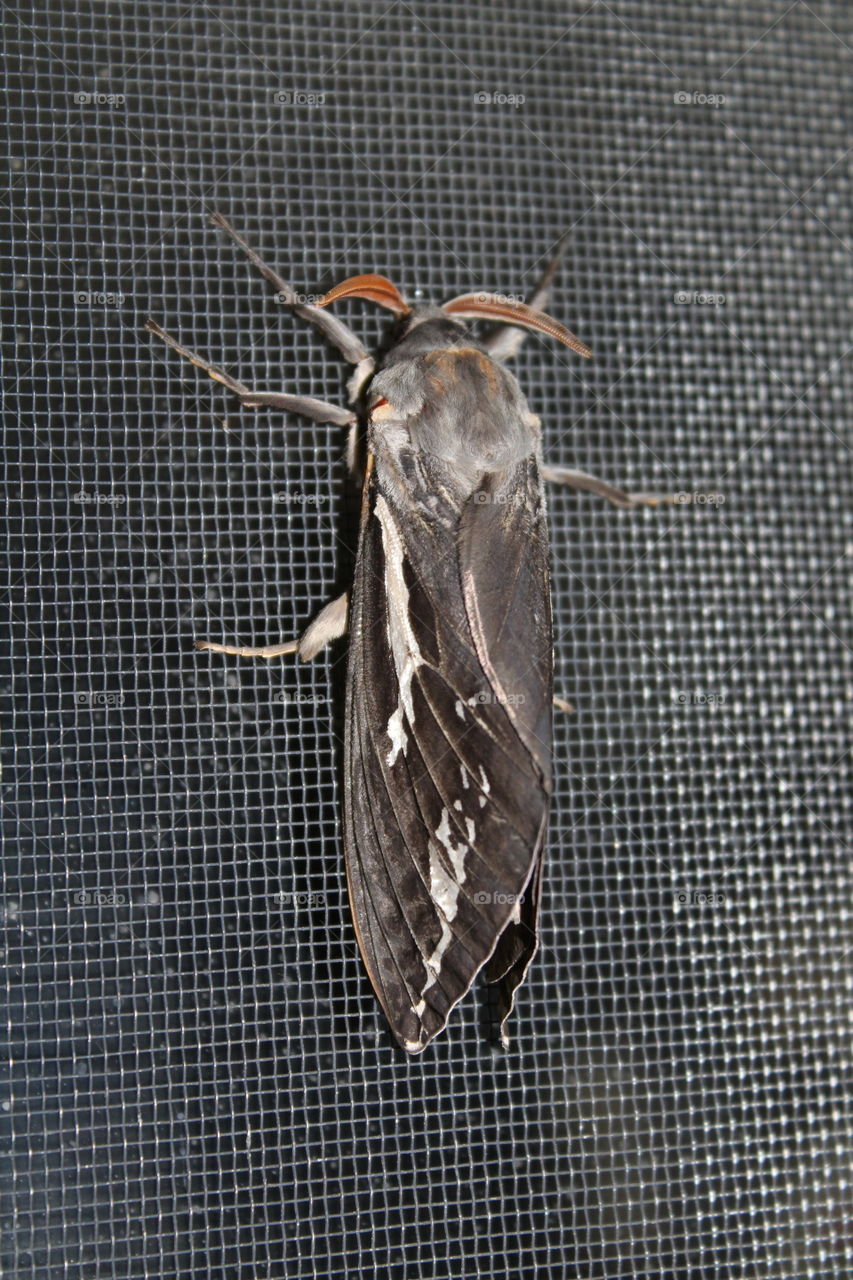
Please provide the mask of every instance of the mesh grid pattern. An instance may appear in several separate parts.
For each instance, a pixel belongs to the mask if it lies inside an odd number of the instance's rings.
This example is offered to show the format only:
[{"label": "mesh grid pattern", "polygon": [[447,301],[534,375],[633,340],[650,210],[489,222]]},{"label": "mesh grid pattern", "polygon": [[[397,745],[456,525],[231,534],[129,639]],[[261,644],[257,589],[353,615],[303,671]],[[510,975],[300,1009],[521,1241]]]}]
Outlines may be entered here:
[{"label": "mesh grid pattern", "polygon": [[[43,5],[4,8],[9,57],[3,74],[12,123],[4,198],[12,248],[4,311],[17,344],[6,365],[11,706],[5,775],[7,977],[11,1016],[3,1235],[7,1274],[18,1277],[327,1276],[816,1278],[850,1276],[850,710],[849,183],[850,11],[843,3],[445,2]],[[539,956],[520,995],[507,1055],[484,1041],[476,996],[460,1005],[447,1032],[417,1061],[394,1051],[356,952],[343,877],[340,820],[341,648],[307,666],[254,664],[194,653],[195,637],[254,644],[294,635],[347,580],[354,537],[339,430],[237,409],[233,398],[143,333],[147,313],[250,385],[343,399],[347,369],[317,333],[291,318],[205,215],[218,208],[305,293],[370,269],[435,302],[476,287],[520,293],[567,226],[575,232],[551,309],[595,348],[593,364],[531,337],[514,368],[544,426],[547,456],[634,486],[725,498],[634,514],[558,490],[550,496],[558,691],[578,708],[556,725],[556,780]],[[374,348],[386,323],[376,309],[355,301],[337,308]]]}]

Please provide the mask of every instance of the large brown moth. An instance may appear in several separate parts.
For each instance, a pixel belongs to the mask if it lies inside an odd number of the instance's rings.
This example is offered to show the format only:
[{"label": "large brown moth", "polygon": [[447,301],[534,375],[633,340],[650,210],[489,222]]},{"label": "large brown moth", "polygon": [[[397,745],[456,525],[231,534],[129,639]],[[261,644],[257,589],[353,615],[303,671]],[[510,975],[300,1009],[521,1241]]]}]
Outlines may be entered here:
[{"label": "large brown moth", "polygon": [[[548,544],[543,479],[596,493],[619,506],[657,503],[654,495],[627,492],[580,471],[543,466],[539,422],[504,363],[518,351],[526,330],[541,330],[585,357],[592,352],[561,324],[542,313],[563,242],[527,304],[484,292],[460,296],[441,306],[409,306],[391,282],[379,275],[353,276],[310,305],[264,263],[219,214],[212,221],[235,240],[295,314],[316,325],[354,367],[347,409],[311,397],[254,391],[180,344],[151,321],[148,329],[236,394],[244,406],[277,408],[349,428],[348,459],[362,486],[360,534],[352,591],[327,605],[299,640],[257,648],[200,642],[198,649],[268,659],[295,652],[306,661],[348,630],[344,811],[346,873],[356,937],[371,981],[397,1042],[409,1053],[419,1053],[444,1027],[453,1008],[481,973],[504,1040],[515,993],[536,951],[544,843],[550,798],[553,666]],[[377,365],[352,331],[324,308],[344,297],[366,298],[392,311],[398,319],[393,341]],[[513,326],[476,342],[462,321],[480,317]]]}]

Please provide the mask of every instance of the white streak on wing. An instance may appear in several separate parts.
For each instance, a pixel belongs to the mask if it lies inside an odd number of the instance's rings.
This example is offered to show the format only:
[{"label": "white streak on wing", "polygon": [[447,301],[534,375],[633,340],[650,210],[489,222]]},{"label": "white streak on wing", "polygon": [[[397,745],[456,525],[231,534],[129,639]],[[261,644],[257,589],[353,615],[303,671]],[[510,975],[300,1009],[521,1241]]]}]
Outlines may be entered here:
[{"label": "white streak on wing", "polygon": [[412,727],[414,718],[411,688],[414,672],[424,661],[411,626],[409,612],[409,597],[403,571],[404,548],[385,498],[380,495],[376,500],[375,513],[380,523],[386,564],[385,575],[388,633],[399,688],[399,704],[388,720],[387,731],[391,746],[386,759],[388,766],[392,768],[401,750],[405,754],[408,741],[404,726],[404,717]]},{"label": "white streak on wing", "polygon": [[465,717],[465,709],[463,704],[460,699],[456,699],[455,704],[455,710],[460,719],[464,721]]},{"label": "white streak on wing", "polygon": [[446,850],[452,864],[457,885],[461,885],[466,877],[464,865],[464,857],[468,850],[464,845],[460,848],[456,848],[451,839],[451,832],[448,809],[443,808],[441,820],[435,836]]},{"label": "white streak on wing", "polygon": [[468,776],[466,770],[464,766],[460,766],[460,770],[462,783],[464,789],[469,789],[469,785]]},{"label": "white streak on wing", "polygon": [[475,826],[473,820],[467,817],[465,819],[466,830],[469,842],[473,843],[476,833]]},{"label": "white streak on wing", "polygon": [[443,956],[454,937],[446,921],[441,918],[441,926],[442,932],[441,937],[430,957],[425,961],[429,971],[429,975],[420,995],[425,996],[427,990],[435,983],[440,970]]},{"label": "white streak on wing", "polygon": [[403,723],[403,710],[399,705],[388,720],[387,731],[391,744],[391,749],[386,757],[386,761],[389,767],[393,766],[400,751],[405,754],[407,743],[407,738]]},{"label": "white streak on wing", "polygon": [[430,894],[433,901],[445,919],[450,922],[455,918],[458,907],[459,882],[447,871],[435,847],[430,845]]},{"label": "white streak on wing", "polygon": [[481,780],[483,794],[479,795],[479,804],[481,808],[485,806],[487,797],[491,789],[489,781],[486,776],[483,767],[479,765],[479,772]]},{"label": "white streak on wing", "polygon": [[412,1006],[413,1013],[421,1019],[425,1011],[426,1003],[424,999],[421,999],[417,1005]]},{"label": "white streak on wing", "polygon": [[440,971],[443,957],[454,937],[448,923],[457,915],[459,890],[466,877],[464,858],[469,849],[464,845],[458,847],[452,842],[449,812],[444,807],[435,837],[444,848],[451,862],[453,873],[448,872],[435,846],[430,844],[430,893],[433,901],[438,909],[441,928],[441,936],[431,955],[426,960],[428,975],[427,981],[421,992],[422,997],[435,982]]}]

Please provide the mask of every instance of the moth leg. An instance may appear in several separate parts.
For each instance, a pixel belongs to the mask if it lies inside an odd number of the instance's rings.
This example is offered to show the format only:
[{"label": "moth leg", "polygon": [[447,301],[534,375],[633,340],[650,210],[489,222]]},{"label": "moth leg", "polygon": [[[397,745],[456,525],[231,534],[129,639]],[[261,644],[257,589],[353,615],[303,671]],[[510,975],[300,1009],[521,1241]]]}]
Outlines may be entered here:
[{"label": "moth leg", "polygon": [[640,492],[629,492],[582,471],[561,467],[546,466],[542,468],[542,479],[558,484],[563,484],[576,490],[593,493],[608,500],[614,505],[621,508],[627,508],[645,505],[652,506],[675,502],[675,495],[669,495]]},{"label": "moth leg", "polygon": [[575,709],[574,704],[566,700],[554,695],[552,700],[555,708],[560,711],[566,713],[574,713]]},{"label": "moth leg", "polygon": [[147,329],[196,367],[200,369],[235,393],[245,407],[256,408],[263,407],[276,408],[296,413],[318,422],[339,425],[350,425],[356,422],[356,415],[344,408],[309,396],[300,396],[277,392],[255,391],[181,344],[151,319],[146,324]]},{"label": "moth leg", "polygon": [[196,650],[218,652],[236,656],[270,659],[296,653],[304,663],[310,661],[327,645],[345,634],[348,626],[348,592],[344,593],[326,605],[317,617],[307,628],[300,639],[270,646],[250,647],[224,645],[203,641],[195,642]]},{"label": "moth leg", "polygon": [[[522,328],[507,326],[497,326],[481,344],[493,359],[502,362],[508,361],[519,353],[528,331]],[[552,283],[567,244],[570,232],[566,232],[559,240],[555,250],[542,276],[532,292],[525,300],[527,305],[538,310],[546,309]]]},{"label": "moth leg", "polygon": [[241,403],[247,408],[262,407],[277,408],[301,415],[319,423],[329,423],[342,426],[351,426],[357,422],[356,414],[342,407],[313,397],[271,392],[253,392],[245,397],[241,397]]},{"label": "moth leg", "polygon": [[216,652],[237,656],[269,659],[297,652],[299,645],[299,641],[291,641],[280,644],[260,647],[247,647],[223,645],[204,641],[195,641],[196,650]]},{"label": "moth leg", "polygon": [[315,325],[338,350],[343,358],[357,367],[350,385],[350,401],[354,401],[368,377],[372,374],[374,363],[363,343],[345,324],[329,312],[300,299],[293,287],[268,266],[221,214],[215,212],[210,219],[213,224],[226,232],[245,253],[251,263],[276,289],[279,301],[288,306],[293,313]]}]

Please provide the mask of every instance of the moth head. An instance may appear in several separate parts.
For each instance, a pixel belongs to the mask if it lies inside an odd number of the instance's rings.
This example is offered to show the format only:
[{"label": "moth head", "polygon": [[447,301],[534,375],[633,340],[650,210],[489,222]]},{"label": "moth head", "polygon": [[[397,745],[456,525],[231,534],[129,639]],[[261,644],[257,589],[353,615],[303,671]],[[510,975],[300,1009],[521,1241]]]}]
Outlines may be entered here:
[{"label": "moth head", "polygon": [[376,303],[392,311],[398,316],[406,316],[412,311],[395,286],[385,277],[375,274],[365,274],[349,278],[326,293],[316,305],[322,308],[342,298],[351,297],[359,297]]},{"label": "moth head", "polygon": [[483,319],[506,323],[525,328],[545,332],[584,357],[591,358],[592,352],[589,347],[556,320],[542,312],[523,303],[489,293],[474,293],[459,296],[444,304],[442,309],[447,316],[469,319]]}]

